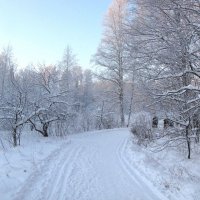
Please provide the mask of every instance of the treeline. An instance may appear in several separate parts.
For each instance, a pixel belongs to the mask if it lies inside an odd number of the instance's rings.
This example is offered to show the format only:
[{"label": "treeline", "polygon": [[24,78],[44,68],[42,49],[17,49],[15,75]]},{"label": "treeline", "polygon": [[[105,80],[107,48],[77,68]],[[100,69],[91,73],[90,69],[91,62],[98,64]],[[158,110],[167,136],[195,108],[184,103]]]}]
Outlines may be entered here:
[{"label": "treeline", "polygon": [[[31,65],[23,69],[14,62],[13,52],[8,48],[1,51],[0,56],[0,130],[7,133],[14,146],[20,145],[20,141],[23,130],[27,131],[34,130],[46,137],[53,135],[62,136],[67,134],[100,129],[105,129],[119,127],[119,114],[117,106],[118,102],[113,97],[112,90],[113,88],[111,84],[97,79],[91,70],[84,70],[78,65],[76,57],[73,53],[71,47],[66,47],[62,60],[56,65],[41,65],[33,66]],[[127,89],[130,87],[127,84]]]},{"label": "treeline", "polygon": [[0,112],[1,126],[12,131],[15,146],[23,127],[26,123],[46,137],[52,131],[62,135],[69,132],[79,132],[98,129],[129,126],[131,122],[131,116],[137,112],[143,111],[148,112],[151,116],[172,121],[175,125],[173,131],[166,129],[162,136],[166,138],[168,146],[183,145],[188,151],[188,158],[190,158],[191,144],[199,144],[200,112],[199,108],[200,98],[200,2],[195,0],[113,0],[104,19],[104,32],[96,54],[93,55],[91,60],[94,65],[94,69],[85,71],[79,66],[71,49],[67,48],[62,59],[57,66],[40,66],[30,67],[17,72],[11,56],[9,52],[3,51],[0,57],[0,79],[1,83],[0,94]]}]

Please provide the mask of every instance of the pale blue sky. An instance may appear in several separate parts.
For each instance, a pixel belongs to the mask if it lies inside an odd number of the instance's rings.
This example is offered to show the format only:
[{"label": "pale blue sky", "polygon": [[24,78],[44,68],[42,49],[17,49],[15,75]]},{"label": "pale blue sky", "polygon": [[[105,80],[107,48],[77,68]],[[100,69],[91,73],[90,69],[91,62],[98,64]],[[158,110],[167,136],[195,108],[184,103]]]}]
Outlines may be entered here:
[{"label": "pale blue sky", "polygon": [[79,64],[86,68],[88,68],[91,55],[95,53],[101,38],[103,27],[102,27],[104,16],[112,0],[0,0],[0,49],[8,45],[12,46],[14,54],[18,64],[23,67],[31,63],[36,64],[39,62],[48,64],[55,63],[62,58],[63,52],[66,46],[69,44],[77,55],[79,60]]}]

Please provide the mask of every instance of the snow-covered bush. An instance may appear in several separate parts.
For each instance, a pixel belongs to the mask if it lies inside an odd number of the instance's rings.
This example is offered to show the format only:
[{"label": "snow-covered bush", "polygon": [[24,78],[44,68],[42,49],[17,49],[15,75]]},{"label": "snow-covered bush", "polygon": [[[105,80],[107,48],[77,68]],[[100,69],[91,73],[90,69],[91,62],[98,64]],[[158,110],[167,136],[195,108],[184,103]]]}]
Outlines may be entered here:
[{"label": "snow-covered bush", "polygon": [[146,144],[146,142],[149,142],[152,138],[152,122],[151,115],[147,112],[139,112],[133,116],[133,118],[131,126],[131,132],[136,136],[138,140],[138,144]]}]

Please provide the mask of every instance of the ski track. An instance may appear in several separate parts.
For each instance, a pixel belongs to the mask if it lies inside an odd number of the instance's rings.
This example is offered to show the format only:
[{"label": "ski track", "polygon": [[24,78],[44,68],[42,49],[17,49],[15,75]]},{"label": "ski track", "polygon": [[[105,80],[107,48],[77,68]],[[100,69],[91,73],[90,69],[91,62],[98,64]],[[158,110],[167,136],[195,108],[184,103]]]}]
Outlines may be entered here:
[{"label": "ski track", "polygon": [[154,189],[151,184],[147,181],[131,166],[126,158],[125,153],[129,132],[125,129],[116,130],[71,136],[70,137],[71,142],[61,146],[45,159],[41,163],[28,178],[12,199],[17,200],[153,200],[166,199],[160,196],[159,192]]}]

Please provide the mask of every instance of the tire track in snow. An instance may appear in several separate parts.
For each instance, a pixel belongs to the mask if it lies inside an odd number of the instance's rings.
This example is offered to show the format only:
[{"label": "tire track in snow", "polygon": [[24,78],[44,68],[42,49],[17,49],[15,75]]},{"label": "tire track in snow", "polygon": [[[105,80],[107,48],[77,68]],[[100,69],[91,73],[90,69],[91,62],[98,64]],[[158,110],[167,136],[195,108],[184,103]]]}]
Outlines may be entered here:
[{"label": "tire track in snow", "polygon": [[157,200],[161,199],[163,200],[166,198],[160,198],[159,194],[145,178],[130,164],[127,158],[126,148],[127,146],[127,134],[122,136],[121,130],[117,130],[110,133],[105,132],[105,134],[82,135],[72,136],[72,142],[68,145],[63,145],[44,160],[38,170],[31,174],[29,178],[21,189],[17,194],[19,196],[14,200],[115,200]]},{"label": "tire track in snow", "polygon": [[65,171],[63,170],[67,170],[71,169],[66,165],[74,161],[78,155],[77,155],[81,149],[77,147],[70,149],[71,145],[67,144],[63,144],[65,145],[62,145],[50,155],[45,159],[44,159],[40,165],[29,177],[21,188],[19,192],[15,195],[14,200],[49,200],[51,199],[54,200],[58,198],[55,198],[52,199],[53,193],[59,194],[59,191],[56,191],[56,187],[61,188],[57,185],[57,186],[54,184],[61,184],[62,180],[59,182],[60,179],[65,176]]},{"label": "tire track in snow", "polygon": [[[70,152],[66,152],[63,155],[62,159],[60,159],[62,165],[58,165],[61,166],[61,169],[58,169],[54,172],[60,172],[58,173],[59,174],[55,173],[55,179],[52,185],[51,185],[50,191],[50,192],[45,199],[48,200],[53,200],[58,199],[60,200],[65,199],[65,192],[63,191],[67,190],[66,186],[68,181],[70,180],[69,176],[73,173],[74,163],[78,162],[78,158],[82,149],[80,148],[82,147],[75,147],[77,148],[73,148],[73,149],[70,153],[70,154],[71,155],[66,155]],[[68,158],[66,159],[65,160],[65,156],[68,156]]]},{"label": "tire track in snow", "polygon": [[15,196],[14,200],[76,200],[81,199],[89,200],[91,195],[95,198],[95,197],[98,192],[99,187],[92,187],[95,181],[97,181],[97,176],[94,168],[92,164],[92,160],[95,156],[95,152],[93,148],[84,147],[84,145],[76,144],[73,143],[73,145],[62,146],[53,152],[51,155],[44,159],[40,165],[28,178],[19,191]]},{"label": "tire track in snow", "polygon": [[[20,200],[28,198],[25,196],[28,195],[30,193],[34,192],[35,181],[36,182],[38,182],[41,178],[42,174],[43,176],[45,175],[41,173],[44,172],[46,175],[47,171],[45,172],[44,168],[45,169],[48,169],[48,166],[53,159],[59,155],[59,152],[64,148],[65,148],[65,144],[66,146],[69,144],[67,143],[62,145],[54,151],[37,165],[35,169],[34,170],[25,181],[25,182],[20,188],[18,192],[14,195],[12,199],[16,200]],[[40,188],[37,188],[37,193],[40,193]],[[42,199],[41,197],[39,198],[37,194],[38,199]]]},{"label": "tire track in snow", "polygon": [[[126,137],[123,142],[119,145],[118,151],[118,155],[120,163],[125,172],[131,177],[133,181],[137,184],[140,189],[141,187],[141,191],[145,191],[146,200],[146,199],[153,200],[167,200],[167,198],[162,195],[147,179],[141,174],[137,170],[134,166],[130,165],[129,161],[126,158],[126,148],[128,141],[128,140]],[[146,195],[147,194],[149,195]]]},{"label": "tire track in snow", "polygon": [[69,180],[68,182],[64,184],[66,189],[68,190],[63,191],[63,198],[58,198],[56,199],[63,200],[93,200],[100,196],[99,191],[103,191],[100,188],[98,180],[98,176],[94,167],[93,162],[93,161],[96,156],[96,152],[94,148],[87,147],[83,145],[82,144],[82,149],[80,153],[78,158],[78,162],[74,162],[72,170],[72,172],[70,175]]}]

